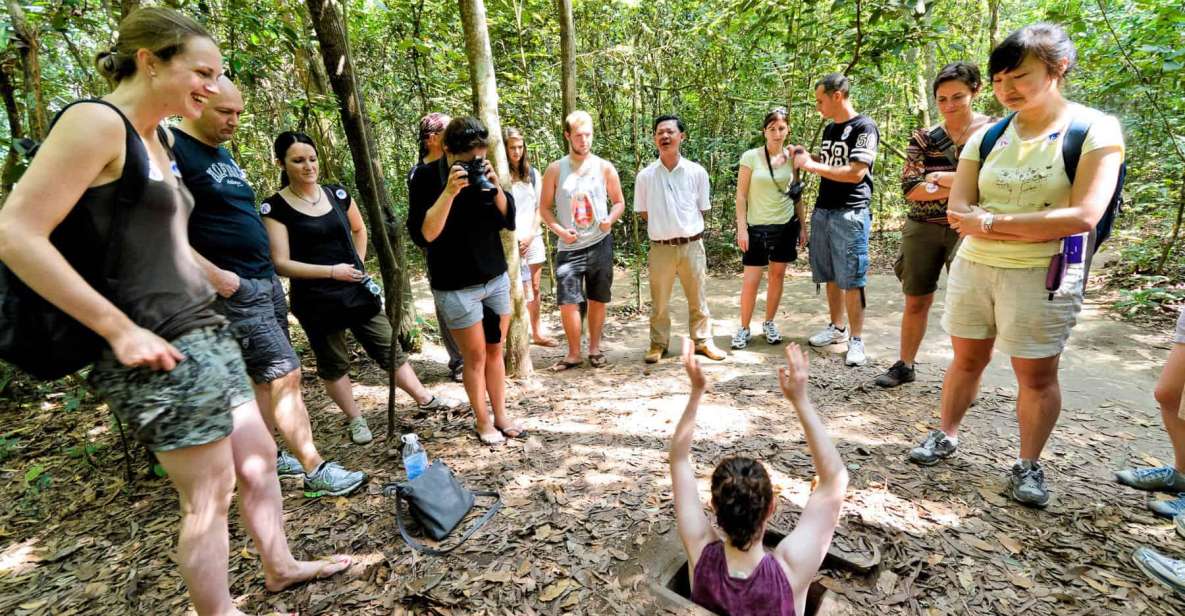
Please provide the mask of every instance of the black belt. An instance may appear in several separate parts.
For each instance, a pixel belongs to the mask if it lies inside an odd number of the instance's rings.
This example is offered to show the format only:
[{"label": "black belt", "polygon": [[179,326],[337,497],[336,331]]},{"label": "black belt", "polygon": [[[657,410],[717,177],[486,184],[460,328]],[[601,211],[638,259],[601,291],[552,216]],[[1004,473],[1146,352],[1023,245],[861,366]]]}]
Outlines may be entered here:
[{"label": "black belt", "polygon": [[699,240],[703,237],[703,233],[701,232],[693,236],[669,239],[665,240],[650,240],[656,244],[671,245],[681,245],[690,243]]}]

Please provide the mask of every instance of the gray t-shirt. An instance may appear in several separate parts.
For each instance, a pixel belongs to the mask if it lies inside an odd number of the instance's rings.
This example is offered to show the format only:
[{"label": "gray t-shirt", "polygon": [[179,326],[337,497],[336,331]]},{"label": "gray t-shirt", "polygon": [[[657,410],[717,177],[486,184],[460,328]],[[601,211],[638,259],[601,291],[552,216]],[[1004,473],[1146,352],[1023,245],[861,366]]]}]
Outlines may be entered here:
[{"label": "gray t-shirt", "polygon": [[559,174],[554,198],[558,222],[564,227],[576,230],[579,239],[570,244],[562,240],[557,242],[557,251],[570,251],[584,249],[597,243],[610,233],[600,228],[599,223],[608,217],[607,192],[603,168],[609,163],[590,153],[585,159],[577,172],[573,172],[569,155],[559,159]]}]

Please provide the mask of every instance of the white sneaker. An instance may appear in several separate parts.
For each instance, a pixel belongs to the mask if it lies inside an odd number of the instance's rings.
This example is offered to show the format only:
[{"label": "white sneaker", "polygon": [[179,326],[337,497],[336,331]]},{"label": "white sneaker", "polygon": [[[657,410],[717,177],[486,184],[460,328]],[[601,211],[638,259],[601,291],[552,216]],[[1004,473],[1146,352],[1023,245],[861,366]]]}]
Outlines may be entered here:
[{"label": "white sneaker", "polygon": [[738,350],[746,348],[751,338],[750,333],[748,328],[740,328],[731,340],[731,349]]},{"label": "white sneaker", "polygon": [[373,436],[364,417],[360,416],[350,420],[348,428],[351,440],[356,444],[367,444],[373,440]]},{"label": "white sneaker", "polygon": [[774,345],[778,344],[783,341],[776,325],[773,321],[765,321],[763,324],[763,331],[767,344]]},{"label": "white sneaker", "polygon": [[852,337],[849,342],[845,362],[846,366],[861,366],[865,364],[867,360],[864,343],[861,338]]},{"label": "white sneaker", "polygon": [[827,327],[810,337],[808,341],[811,346],[822,347],[841,343],[847,341],[848,337],[846,329],[840,329],[829,323]]}]

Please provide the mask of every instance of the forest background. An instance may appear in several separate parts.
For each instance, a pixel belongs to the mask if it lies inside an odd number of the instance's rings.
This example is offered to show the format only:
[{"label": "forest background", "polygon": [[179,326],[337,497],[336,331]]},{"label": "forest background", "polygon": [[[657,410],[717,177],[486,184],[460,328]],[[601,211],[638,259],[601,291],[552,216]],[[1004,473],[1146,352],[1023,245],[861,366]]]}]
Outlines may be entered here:
[{"label": "forest background", "polygon": [[[1128,317],[1167,317],[1185,296],[1181,283],[1185,260],[1176,246],[1185,194],[1185,7],[1173,0],[855,0],[776,2],[769,0],[487,0],[485,11],[502,126],[517,126],[526,133],[531,160],[540,166],[564,154],[561,28],[565,9],[573,12],[575,106],[592,111],[596,125],[595,151],[618,166],[629,202],[635,173],[655,158],[649,122],[658,114],[677,112],[690,128],[683,155],[704,165],[711,176],[713,205],[707,231],[710,264],[717,270],[737,266],[733,199],[739,153],[761,143],[760,119],[774,105],[790,108],[791,141],[816,146],[823,123],[814,109],[812,86],[820,75],[839,69],[852,77],[854,107],[876,120],[882,133],[874,201],[874,250],[892,253],[906,208],[897,181],[910,130],[940,120],[929,91],[931,78],[944,63],[966,59],[985,67],[989,49],[1016,27],[1044,19],[1065,25],[1079,49],[1079,68],[1070,77],[1069,98],[1120,116],[1128,140],[1128,203],[1108,267],[1101,274],[1114,296],[1113,308]],[[282,129],[309,131],[321,145],[322,177],[357,189],[355,165],[310,13],[313,5],[335,7],[353,55],[350,66],[389,198],[380,200],[402,219],[407,206],[404,176],[417,159],[417,120],[428,111],[471,114],[476,105],[462,14],[473,0],[350,0],[342,4],[275,0],[186,0],[165,2],[205,22],[221,44],[226,70],[246,94],[246,111],[231,150],[261,198],[279,187],[270,142]],[[0,88],[8,120],[0,129],[5,158],[1,190],[5,195],[25,166],[13,139],[43,137],[51,114],[73,99],[104,94],[109,88],[92,67],[93,54],[112,45],[119,17],[142,3],[137,0],[5,0],[9,18],[0,24]],[[639,307],[646,233],[632,214],[614,232],[619,264],[634,270]],[[981,111],[1000,114],[988,84],[976,104]],[[397,251],[417,271],[423,264],[418,250]]]}]

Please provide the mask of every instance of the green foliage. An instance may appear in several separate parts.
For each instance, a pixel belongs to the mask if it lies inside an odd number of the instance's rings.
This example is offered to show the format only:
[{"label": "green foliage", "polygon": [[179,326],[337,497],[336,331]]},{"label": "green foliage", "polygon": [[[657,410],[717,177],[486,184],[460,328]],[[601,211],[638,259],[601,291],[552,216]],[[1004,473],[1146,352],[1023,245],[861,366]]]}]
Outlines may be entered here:
[{"label": "green foliage", "polygon": [[12,457],[19,447],[20,439],[15,437],[8,437],[0,436],[0,462],[3,462]]}]

